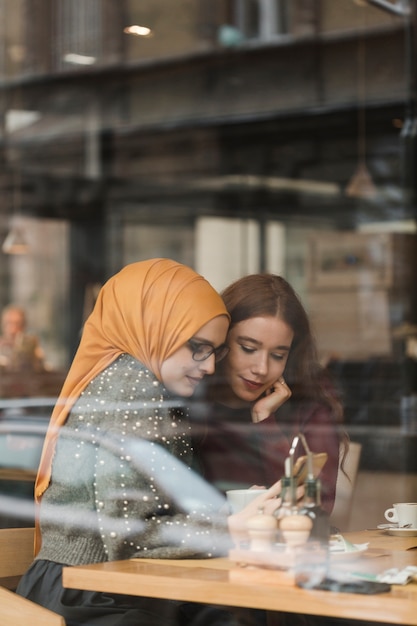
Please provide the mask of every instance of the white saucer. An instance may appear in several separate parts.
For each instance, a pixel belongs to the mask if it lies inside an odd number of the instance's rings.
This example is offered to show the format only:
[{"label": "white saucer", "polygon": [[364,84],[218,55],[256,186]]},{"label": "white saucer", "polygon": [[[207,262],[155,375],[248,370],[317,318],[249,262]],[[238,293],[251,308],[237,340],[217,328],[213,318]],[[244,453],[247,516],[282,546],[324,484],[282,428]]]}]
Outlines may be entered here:
[{"label": "white saucer", "polygon": [[417,537],[417,528],[405,528],[391,527],[386,529],[386,532],[390,535],[394,536],[413,537]]},{"label": "white saucer", "polygon": [[394,529],[398,528],[398,524],[396,523],[383,523],[385,524],[380,524],[376,527],[381,530]]},{"label": "white saucer", "polygon": [[353,544],[357,550],[344,551],[330,548],[330,556],[332,560],[354,560],[364,555],[364,554],[368,549],[369,543],[363,544]]}]

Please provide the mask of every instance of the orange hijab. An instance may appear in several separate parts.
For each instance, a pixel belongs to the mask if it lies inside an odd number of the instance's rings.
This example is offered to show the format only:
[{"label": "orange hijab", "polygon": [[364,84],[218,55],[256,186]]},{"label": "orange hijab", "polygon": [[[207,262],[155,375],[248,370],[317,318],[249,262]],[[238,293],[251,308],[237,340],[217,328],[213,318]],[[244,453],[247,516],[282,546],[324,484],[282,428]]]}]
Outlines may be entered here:
[{"label": "orange hijab", "polygon": [[[171,260],[158,258],[128,265],[107,281],[100,291],[94,309],[85,324],[80,344],[52,414],[45,440],[35,486],[35,500],[38,505],[50,482],[52,461],[60,426],[64,424],[73,405],[87,385],[122,353],[127,353],[139,360],[161,380],[160,368],[162,363],[193,336],[198,330],[212,319],[220,315],[229,316],[221,297],[205,279],[188,267]],[[37,545],[40,545],[39,527],[37,527]]]}]

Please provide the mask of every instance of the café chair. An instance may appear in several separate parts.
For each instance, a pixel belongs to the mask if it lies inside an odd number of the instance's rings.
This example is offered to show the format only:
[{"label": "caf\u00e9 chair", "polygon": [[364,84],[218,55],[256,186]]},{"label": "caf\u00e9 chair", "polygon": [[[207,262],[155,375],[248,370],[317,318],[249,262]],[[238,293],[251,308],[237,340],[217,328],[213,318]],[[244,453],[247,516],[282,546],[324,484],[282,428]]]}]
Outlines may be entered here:
[{"label": "caf\u00e9 chair", "polygon": [[361,443],[349,441],[349,449],[344,464],[344,469],[346,473],[342,472],[340,466],[338,473],[336,485],[336,494],[334,507],[330,519],[331,525],[338,528],[342,531],[349,531],[349,525],[356,479],[359,468],[362,447]]},{"label": "caf\u00e9 chair", "polygon": [[18,595],[14,592],[21,577],[33,560],[34,528],[8,528],[0,530],[0,609],[1,617],[0,622],[2,626],[48,626],[65,626],[64,618],[50,610],[34,603],[29,600]]}]

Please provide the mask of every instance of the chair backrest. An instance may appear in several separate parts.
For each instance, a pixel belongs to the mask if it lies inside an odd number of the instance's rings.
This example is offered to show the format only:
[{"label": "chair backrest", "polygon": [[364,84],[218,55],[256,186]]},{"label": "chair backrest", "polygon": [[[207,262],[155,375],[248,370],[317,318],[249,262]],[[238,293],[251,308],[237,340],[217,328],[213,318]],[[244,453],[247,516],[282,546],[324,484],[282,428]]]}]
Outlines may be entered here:
[{"label": "chair backrest", "polygon": [[33,560],[34,550],[34,528],[7,528],[0,530],[0,622],[1,626],[47,626],[65,626],[65,621],[63,617],[10,591],[16,588],[19,580]]},{"label": "chair backrest", "polygon": [[34,552],[34,528],[7,528],[5,529],[0,529],[0,584],[4,587],[11,589],[15,589],[20,578],[27,569],[33,560]]},{"label": "chair backrest", "polygon": [[0,622],[2,626],[31,626],[65,626],[65,621],[63,617],[55,613],[20,596],[6,588],[0,587]]},{"label": "chair backrest", "polygon": [[339,468],[336,486],[336,495],[334,507],[330,519],[332,525],[343,531],[349,530],[349,523],[354,490],[359,466],[362,448],[362,444],[351,441],[349,444],[349,449],[344,464],[345,475],[339,466]]}]

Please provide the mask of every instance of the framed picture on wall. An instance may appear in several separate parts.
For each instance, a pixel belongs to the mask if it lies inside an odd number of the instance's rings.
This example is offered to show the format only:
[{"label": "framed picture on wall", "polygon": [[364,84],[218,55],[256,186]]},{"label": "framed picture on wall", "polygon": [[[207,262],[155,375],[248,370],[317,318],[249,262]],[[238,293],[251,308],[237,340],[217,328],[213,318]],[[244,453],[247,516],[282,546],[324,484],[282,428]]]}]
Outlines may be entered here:
[{"label": "framed picture on wall", "polygon": [[392,242],[389,234],[384,233],[376,234],[366,234],[331,232],[323,232],[312,235],[309,241],[309,252],[307,258],[307,278],[308,288],[312,290],[332,289],[369,289],[388,288],[392,286],[393,274]]}]

